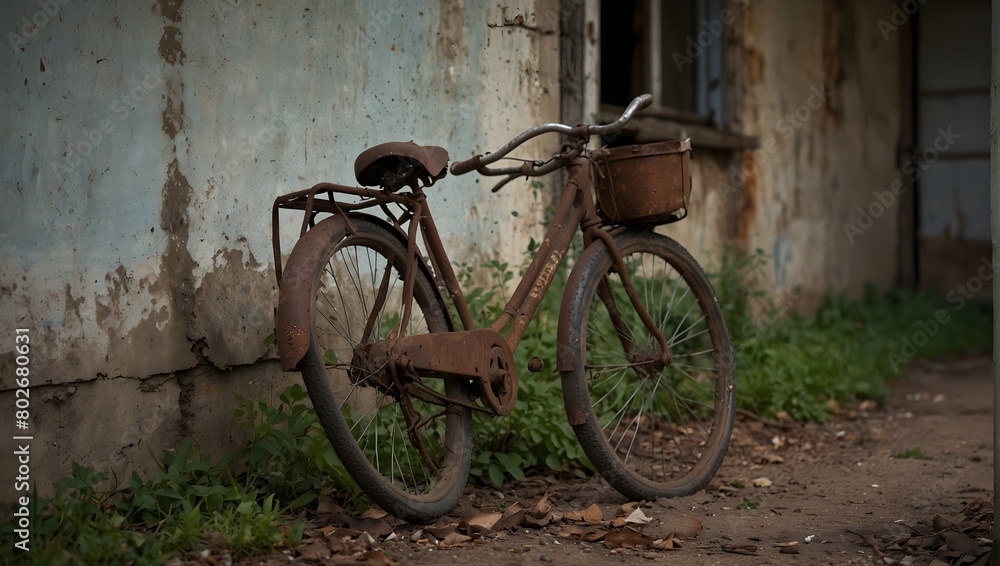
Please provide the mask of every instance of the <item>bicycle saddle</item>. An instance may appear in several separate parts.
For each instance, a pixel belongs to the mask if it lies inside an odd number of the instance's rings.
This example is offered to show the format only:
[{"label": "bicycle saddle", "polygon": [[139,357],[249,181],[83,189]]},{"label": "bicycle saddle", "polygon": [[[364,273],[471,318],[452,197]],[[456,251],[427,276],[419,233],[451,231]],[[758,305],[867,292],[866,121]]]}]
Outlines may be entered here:
[{"label": "bicycle saddle", "polygon": [[444,148],[433,146],[422,146],[411,142],[392,142],[376,145],[362,152],[355,160],[355,172],[357,181],[363,186],[378,186],[394,191],[405,185],[412,186],[418,180],[429,186],[446,175],[449,156]]}]

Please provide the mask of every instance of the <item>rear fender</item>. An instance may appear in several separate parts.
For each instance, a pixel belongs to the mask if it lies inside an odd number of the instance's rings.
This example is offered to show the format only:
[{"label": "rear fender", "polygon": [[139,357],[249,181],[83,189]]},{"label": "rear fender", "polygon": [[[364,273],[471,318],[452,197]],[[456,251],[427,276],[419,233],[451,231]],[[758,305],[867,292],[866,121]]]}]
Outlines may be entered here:
[{"label": "rear fender", "polygon": [[279,288],[278,306],[276,318],[276,342],[283,371],[294,371],[307,352],[310,341],[312,288],[315,274],[315,265],[328,253],[329,249],[341,241],[348,232],[342,216],[334,215],[318,223],[297,241],[282,272]]},{"label": "rear fender", "polygon": [[[275,337],[283,371],[295,371],[308,350],[311,339],[311,308],[316,264],[347,236],[348,232],[344,218],[339,215],[333,215],[318,223],[297,241],[282,272],[279,290]],[[382,219],[365,214],[348,214],[349,219],[363,218],[369,222],[380,225],[397,237],[402,246],[406,248],[406,236],[402,231]],[[418,254],[419,268],[430,278],[430,271],[422,256]],[[446,307],[444,311],[449,331],[455,328]],[[433,289],[442,305],[445,305],[439,289],[435,285]]]}]

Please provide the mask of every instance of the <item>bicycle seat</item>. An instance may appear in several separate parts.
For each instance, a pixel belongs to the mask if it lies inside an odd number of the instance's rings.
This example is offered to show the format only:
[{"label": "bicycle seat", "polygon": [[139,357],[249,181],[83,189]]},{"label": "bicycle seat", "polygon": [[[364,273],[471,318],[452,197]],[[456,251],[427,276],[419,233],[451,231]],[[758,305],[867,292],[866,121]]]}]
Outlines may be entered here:
[{"label": "bicycle seat", "polygon": [[365,150],[355,160],[355,172],[357,181],[363,186],[379,186],[396,191],[402,185],[409,184],[409,180],[418,179],[427,187],[446,175],[449,156],[445,149],[437,146],[423,146],[410,142],[392,142],[380,144]]}]

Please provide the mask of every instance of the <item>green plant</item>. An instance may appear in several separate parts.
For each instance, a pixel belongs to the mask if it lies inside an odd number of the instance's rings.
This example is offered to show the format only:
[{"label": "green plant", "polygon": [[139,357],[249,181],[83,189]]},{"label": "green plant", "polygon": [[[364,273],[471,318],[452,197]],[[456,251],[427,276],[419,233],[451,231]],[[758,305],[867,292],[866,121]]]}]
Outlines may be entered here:
[{"label": "green plant", "polygon": [[[194,441],[185,440],[155,460],[156,470],[145,478],[134,472],[121,487],[106,486],[109,475],[74,463],[71,476],[57,481],[52,499],[31,497],[32,553],[15,555],[13,563],[73,564],[78,563],[128,563],[159,564],[178,552],[195,550],[207,544],[223,545],[231,551],[247,554],[300,543],[306,523],[291,514],[334,488],[348,506],[360,507],[365,502],[333,452],[314,412],[305,404],[306,393],[300,385],[293,385],[281,393],[279,407],[238,398],[234,415],[250,433],[250,444],[213,463]],[[13,546],[13,525],[0,527],[3,546]]]},{"label": "green plant", "polygon": [[[519,378],[517,401],[513,412],[506,417],[490,418],[477,413],[474,418],[474,430],[476,450],[470,474],[475,478],[499,487],[508,479],[523,480],[527,471],[545,468],[585,475],[590,466],[571,428],[566,420],[559,375],[554,372],[559,310],[562,295],[558,290],[564,288],[570,269],[565,263],[556,273],[551,284],[552,291],[545,295],[537,313],[523,335],[515,356]],[[508,264],[494,260],[481,266],[488,275],[489,286],[478,285],[473,279],[474,268],[462,265],[457,271],[477,327],[488,325],[499,317],[506,301],[505,285],[515,277]],[[528,361],[536,356],[543,360],[543,370],[537,374],[528,371]],[[538,251],[539,244],[531,239],[522,273],[528,261]]]},{"label": "green plant", "polygon": [[920,447],[905,450],[891,456],[896,459],[912,459],[929,460],[933,459],[930,455],[926,454]]},{"label": "green plant", "polygon": [[[123,527],[129,526],[128,517],[122,514],[114,504],[115,491],[98,488],[109,479],[107,473],[99,473],[74,463],[71,475],[54,483],[55,493],[51,500],[42,498],[36,493],[32,493],[30,506],[31,542],[30,553],[14,552],[10,564],[44,564],[63,565],[82,563],[92,564],[129,563],[160,564],[163,559],[160,540]],[[13,549],[13,522],[0,527],[1,546]]]},{"label": "green plant", "polygon": [[737,400],[740,407],[767,417],[784,413],[798,420],[829,420],[838,404],[858,398],[883,398],[887,392],[886,381],[899,374],[900,364],[894,362],[907,340],[942,309],[949,315],[947,330],[938,332],[915,354],[920,357],[936,357],[969,351],[988,351],[992,340],[991,321],[988,315],[971,306],[960,310],[928,295],[900,289],[881,295],[869,286],[864,301],[851,301],[842,294],[828,295],[814,316],[802,316],[794,311],[795,294],[788,295],[782,302],[762,290],[763,270],[767,262],[762,250],[747,255],[732,249],[723,258],[721,269],[711,275],[733,339],[737,369]]},{"label": "green plant", "polygon": [[312,501],[321,493],[338,490],[333,494],[351,508],[360,508],[369,504],[337,457],[314,412],[305,402],[309,395],[301,384],[292,384],[279,395],[280,404],[275,408],[262,400],[248,400],[238,396],[234,417],[242,421],[241,427],[249,431],[251,436],[248,445],[234,454],[237,459],[245,456],[247,465],[246,476],[259,485],[264,493],[277,495],[280,499],[290,501],[288,507],[296,509]]},{"label": "green plant", "polygon": [[[733,338],[737,368],[737,400],[740,407],[771,418],[781,413],[800,420],[828,421],[840,403],[859,398],[883,398],[887,391],[886,381],[897,374],[889,355],[900,350],[903,340],[939,309],[947,308],[951,317],[947,332],[940,332],[919,351],[920,356],[932,357],[970,350],[987,351],[991,343],[990,317],[970,306],[958,311],[927,295],[899,290],[880,295],[870,288],[864,301],[852,301],[841,295],[830,294],[812,317],[795,313],[797,292],[776,296],[764,290],[762,281],[769,260],[761,249],[749,254],[728,248],[717,271],[710,274]],[[554,362],[561,295],[572,261],[555,273],[553,283],[515,353],[520,380],[517,405],[511,416],[492,419],[477,414],[475,426],[476,453],[471,474],[496,486],[508,479],[520,480],[527,471],[541,467],[585,475],[591,468],[565,418],[559,376],[547,368],[537,375],[527,372],[527,360],[536,355],[548,364]],[[482,266],[490,272],[488,286],[476,285],[471,266],[460,266],[459,275],[477,325],[489,324],[503,312],[504,285],[513,278],[506,264],[494,260]],[[528,259],[536,253],[539,244],[532,239],[528,248]]]},{"label": "green plant", "polygon": [[753,510],[758,508],[760,504],[758,501],[751,500],[747,498],[744,498],[738,507],[741,509],[749,509]]}]

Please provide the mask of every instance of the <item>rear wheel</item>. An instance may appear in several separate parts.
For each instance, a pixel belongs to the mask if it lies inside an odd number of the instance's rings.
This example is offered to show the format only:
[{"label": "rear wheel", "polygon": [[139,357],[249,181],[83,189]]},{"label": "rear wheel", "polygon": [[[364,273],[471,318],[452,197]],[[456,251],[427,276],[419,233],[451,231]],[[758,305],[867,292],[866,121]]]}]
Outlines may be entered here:
[{"label": "rear wheel", "polygon": [[688,495],[704,487],[715,474],[728,447],[735,413],[735,372],[729,334],[713,288],[699,265],[682,246],[670,238],[649,232],[629,232],[618,238],[618,246],[639,298],[668,343],[672,357],[666,364],[661,358],[659,344],[640,319],[625,292],[621,278],[607,249],[602,246],[584,265],[580,284],[571,300],[566,342],[574,349],[573,368],[562,373],[567,410],[581,445],[599,472],[616,489],[633,500]]},{"label": "rear wheel", "polygon": [[470,465],[472,446],[471,411],[459,405],[429,402],[433,395],[400,394],[400,384],[468,403],[469,397],[460,381],[425,378],[399,370],[395,378],[387,370],[387,359],[378,357],[377,343],[394,336],[450,331],[445,307],[425,269],[415,269],[413,309],[406,329],[400,329],[406,258],[406,246],[387,227],[363,218],[353,218],[356,233],[330,245],[315,268],[311,312],[311,345],[300,366],[312,403],[336,453],[361,489],[387,512],[410,522],[427,522],[441,516],[456,505],[464,489]]}]

